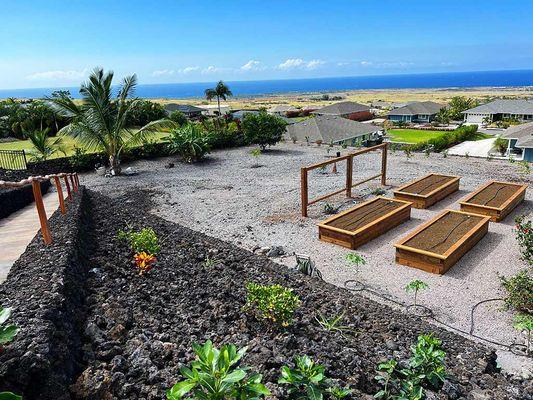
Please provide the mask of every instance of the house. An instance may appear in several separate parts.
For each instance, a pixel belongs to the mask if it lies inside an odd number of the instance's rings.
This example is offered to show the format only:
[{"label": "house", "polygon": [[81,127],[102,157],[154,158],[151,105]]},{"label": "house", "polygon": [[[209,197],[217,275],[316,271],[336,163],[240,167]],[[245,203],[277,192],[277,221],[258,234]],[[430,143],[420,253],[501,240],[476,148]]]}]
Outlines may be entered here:
[{"label": "house", "polygon": [[506,139],[509,139],[509,143],[507,155],[511,155],[512,154],[517,155],[516,159],[521,159],[526,161],[533,162],[533,122],[512,126],[506,129],[501,136]]},{"label": "house", "polygon": [[179,111],[183,113],[186,117],[190,118],[194,118],[198,117],[202,114],[203,110],[200,108],[192,105],[182,104],[170,103],[165,105],[165,110],[169,116],[172,112],[177,111]]},{"label": "house", "polygon": [[291,140],[302,142],[306,141],[311,142],[329,144],[344,144],[353,146],[360,145],[365,141],[370,139],[374,139],[380,136],[381,129],[373,125],[362,123],[337,116],[319,115],[318,116],[287,126],[287,134]]},{"label": "house", "polygon": [[365,105],[354,102],[348,101],[343,101],[345,102],[340,102],[329,105],[312,112],[312,114],[318,115],[322,115],[337,116],[349,119],[356,121],[362,121],[372,119],[373,115],[370,111],[370,107]]},{"label": "house", "polygon": [[515,119],[526,122],[529,121],[533,121],[533,101],[529,100],[508,100],[500,99],[463,111],[465,124],[477,124],[479,125],[493,122],[504,119]]},{"label": "house", "polygon": [[425,101],[423,102],[412,102],[398,108],[396,108],[387,113],[387,120],[394,122],[399,122],[401,121],[411,123],[428,123],[434,120],[437,113],[446,106],[430,101]]},{"label": "house", "polygon": [[[206,116],[218,116],[219,114],[219,107],[216,103],[215,105],[203,105],[197,106],[202,110],[202,114]],[[230,107],[229,105],[220,104],[220,114],[223,115],[229,114],[231,112]]]},{"label": "house", "polygon": [[286,116],[287,112],[294,112],[299,111],[298,109],[292,106],[288,105],[275,105],[266,111],[270,114],[281,116]]}]

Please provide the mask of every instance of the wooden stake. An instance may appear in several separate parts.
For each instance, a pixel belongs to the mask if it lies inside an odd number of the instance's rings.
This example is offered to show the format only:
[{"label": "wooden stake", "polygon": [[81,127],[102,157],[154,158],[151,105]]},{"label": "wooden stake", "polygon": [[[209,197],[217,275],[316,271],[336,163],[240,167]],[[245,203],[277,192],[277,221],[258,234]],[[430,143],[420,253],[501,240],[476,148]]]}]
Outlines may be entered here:
[{"label": "wooden stake", "polygon": [[72,199],[72,195],[69,181],[67,175],[64,175],[63,177],[66,185],[67,191],[67,198],[70,202]]},{"label": "wooden stake", "polygon": [[388,143],[386,142],[385,142],[383,147],[382,148],[382,169],[381,184],[382,186],[386,186],[387,163]]},{"label": "wooden stake", "polygon": [[76,194],[78,191],[78,190],[77,186],[75,182],[74,176],[73,174],[69,174],[69,177],[71,181],[73,190]]},{"label": "wooden stake", "polygon": [[51,244],[52,240],[49,229],[48,224],[46,213],[43,202],[40,184],[40,182],[36,180],[32,180],[32,186],[35,202],[35,203],[39,218],[41,227],[41,231],[43,238],[45,244]]},{"label": "wooden stake", "polygon": [[346,197],[347,197],[351,198],[352,194],[351,191],[352,187],[352,183],[353,163],[353,156],[346,158],[347,164],[346,162],[347,167],[346,172]]},{"label": "wooden stake", "polygon": [[308,182],[307,169],[305,168],[301,168],[301,205],[302,209],[301,210],[303,218],[308,216],[307,210],[308,206]]},{"label": "wooden stake", "polygon": [[62,214],[64,214],[66,213],[66,209],[64,199],[62,187],[60,182],[59,177],[55,176],[54,179],[55,184],[58,194],[60,209]]}]

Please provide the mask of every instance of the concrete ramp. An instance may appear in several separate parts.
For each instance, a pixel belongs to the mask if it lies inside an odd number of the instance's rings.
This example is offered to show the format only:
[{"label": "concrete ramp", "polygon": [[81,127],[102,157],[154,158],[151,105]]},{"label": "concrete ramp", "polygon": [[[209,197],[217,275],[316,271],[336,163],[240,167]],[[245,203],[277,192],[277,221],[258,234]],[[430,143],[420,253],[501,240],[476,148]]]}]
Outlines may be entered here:
[{"label": "concrete ramp", "polygon": [[[14,262],[19,258],[40,228],[39,220],[36,208],[34,202],[24,208],[12,214],[6,218],[0,220],[0,283],[5,280]],[[43,202],[45,206],[47,217],[49,218],[59,205],[58,195],[56,191],[51,189],[47,194],[43,196]]]}]

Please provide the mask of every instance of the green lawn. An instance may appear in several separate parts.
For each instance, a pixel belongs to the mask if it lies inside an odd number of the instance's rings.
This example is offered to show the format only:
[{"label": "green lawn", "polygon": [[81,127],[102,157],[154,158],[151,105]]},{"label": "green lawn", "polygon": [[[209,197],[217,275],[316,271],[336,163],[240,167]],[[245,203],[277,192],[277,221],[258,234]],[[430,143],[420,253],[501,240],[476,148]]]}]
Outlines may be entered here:
[{"label": "green lawn", "polygon": [[[18,140],[10,142],[0,142],[0,150],[24,150],[29,151],[32,147],[32,146],[29,140]],[[74,155],[74,147],[85,147],[80,144],[73,138],[68,136],[62,136],[63,142],[65,146],[66,156]],[[152,135],[150,139],[160,141],[165,137],[169,135],[168,133],[164,132],[159,132]],[[55,158],[64,157],[64,153],[59,152],[55,154],[50,158]],[[97,151],[92,149],[86,149],[89,153]]]},{"label": "green lawn", "polygon": [[[444,131],[428,130],[404,129],[392,129],[387,131],[388,135],[391,137],[391,141],[396,142],[411,143],[416,144],[431,139],[444,133]],[[492,137],[491,136],[478,132],[473,140],[480,140]]]},{"label": "green lawn", "polygon": [[392,129],[387,131],[388,135],[391,137],[391,141],[395,142],[412,143],[414,144],[426,141],[442,134],[444,131],[423,130],[409,129]]}]

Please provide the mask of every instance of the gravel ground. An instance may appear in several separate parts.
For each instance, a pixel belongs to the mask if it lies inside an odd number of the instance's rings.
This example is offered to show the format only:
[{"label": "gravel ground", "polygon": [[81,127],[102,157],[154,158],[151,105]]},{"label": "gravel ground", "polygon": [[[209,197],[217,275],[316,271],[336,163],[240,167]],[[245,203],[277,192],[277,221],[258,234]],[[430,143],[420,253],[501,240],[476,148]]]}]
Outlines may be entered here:
[{"label": "gravel ground", "polygon": [[[511,275],[527,265],[520,259],[513,231],[514,215],[533,211],[533,194],[529,191],[524,202],[501,223],[491,223],[488,235],[443,276],[434,275],[415,269],[395,264],[393,244],[417,226],[447,208],[458,209],[457,201],[489,179],[531,182],[532,176],[521,176],[519,166],[505,161],[449,157],[433,154],[429,158],[422,154],[415,154],[408,160],[402,152],[389,153],[387,195],[392,196],[392,188],[431,172],[461,176],[461,190],[426,210],[412,209],[412,219],[358,249],[367,261],[366,265],[355,268],[346,264],[345,257],[349,250],[319,241],[317,223],[327,217],[322,211],[324,202],[310,207],[309,218],[300,218],[300,167],[325,160],[328,155],[325,147],[281,144],[259,157],[260,168],[252,168],[254,161],[250,155],[250,147],[215,152],[203,163],[195,165],[182,164],[169,157],[129,164],[140,173],[132,177],[103,178],[91,173],[82,176],[82,183],[93,189],[115,195],[133,186],[155,189],[156,213],[166,219],[249,249],[280,244],[289,255],[294,252],[307,254],[316,262],[326,281],[342,287],[350,279],[360,279],[370,288],[401,303],[409,303],[412,297],[404,292],[405,285],[413,279],[422,279],[430,285],[429,290],[419,294],[419,301],[432,309],[438,320],[467,332],[471,329],[471,310],[479,301],[501,297],[503,293],[497,275]],[[502,301],[481,304],[474,312],[474,334],[494,341],[508,344],[524,340],[512,326],[512,314],[502,310]],[[338,165],[339,174],[315,172],[309,175],[310,198],[343,187],[345,165]],[[380,160],[378,154],[367,154],[354,159],[354,181],[379,173]],[[341,195],[329,200],[344,209],[370,197],[370,191],[379,185],[377,180],[354,189],[354,199],[346,199]],[[531,361],[500,351],[499,361],[510,370],[525,374],[533,370]],[[282,257],[277,260],[285,265],[294,263],[294,257]],[[176,162],[175,168],[165,169],[167,162]],[[367,296],[377,299],[375,295],[365,292]]]}]

